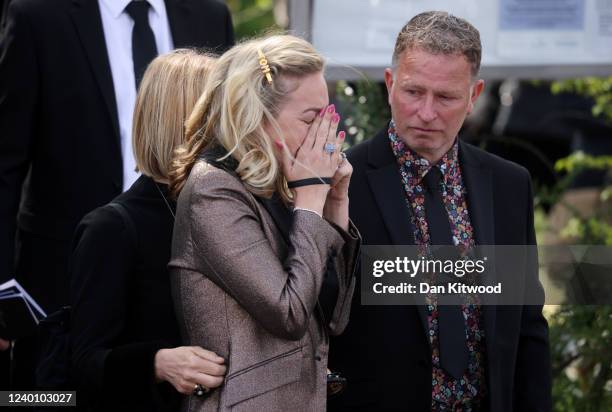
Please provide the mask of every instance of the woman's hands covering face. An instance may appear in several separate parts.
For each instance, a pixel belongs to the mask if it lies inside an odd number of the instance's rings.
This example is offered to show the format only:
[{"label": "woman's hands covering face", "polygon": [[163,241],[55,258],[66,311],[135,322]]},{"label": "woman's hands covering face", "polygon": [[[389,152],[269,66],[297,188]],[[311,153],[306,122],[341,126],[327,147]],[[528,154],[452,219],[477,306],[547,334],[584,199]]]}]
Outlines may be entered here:
[{"label": "woman's hands covering face", "polygon": [[338,148],[337,146],[339,163],[333,177],[330,190],[328,194],[326,204],[330,202],[341,202],[348,201],[348,189],[353,170],[352,166],[341,151],[341,149],[345,136],[345,132],[341,131],[338,135]]},{"label": "woman's hands covering face", "polygon": [[348,209],[349,203],[348,192],[350,180],[353,170],[352,166],[341,151],[341,147],[344,140],[345,134],[343,131],[338,134],[338,159],[339,163],[333,177],[330,189],[328,193],[324,207],[323,217],[330,222],[332,222],[346,231],[349,229],[349,218]]},{"label": "woman's hands covering face", "polygon": [[[312,123],[305,138],[293,157],[285,144],[279,143],[279,148],[282,152],[281,160],[285,176],[288,182],[311,178],[331,178],[331,184],[316,184],[294,188],[295,208],[307,208],[320,214],[328,220],[343,228],[348,230],[348,188],[353,169],[349,162],[341,153],[341,149],[345,135],[343,131],[337,134],[340,117],[335,111],[334,105],[330,105],[322,110]],[[333,145],[334,150],[331,154],[325,148]]]},{"label": "woman's hands covering face", "polygon": [[[282,153],[281,160],[284,174],[288,182],[311,178],[331,178],[335,175],[340,158],[338,143],[337,129],[340,117],[335,111],[334,105],[331,105],[326,108],[322,109],[318,116],[312,122],[305,138],[293,157],[286,144],[281,142],[277,142]],[[325,151],[325,145],[330,143],[336,147],[336,151],[331,154]],[[327,187],[325,191],[329,190],[329,185],[320,185]]]}]

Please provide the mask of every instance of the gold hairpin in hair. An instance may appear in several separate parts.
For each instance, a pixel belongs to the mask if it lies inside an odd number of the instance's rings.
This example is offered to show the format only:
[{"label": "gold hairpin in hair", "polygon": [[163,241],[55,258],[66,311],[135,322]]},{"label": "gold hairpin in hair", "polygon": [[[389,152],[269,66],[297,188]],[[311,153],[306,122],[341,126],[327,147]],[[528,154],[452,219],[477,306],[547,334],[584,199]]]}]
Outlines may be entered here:
[{"label": "gold hairpin in hair", "polygon": [[267,60],[265,56],[262,51],[258,48],[259,62],[260,66],[263,74],[264,74],[269,84],[273,82],[271,74],[271,70]]}]

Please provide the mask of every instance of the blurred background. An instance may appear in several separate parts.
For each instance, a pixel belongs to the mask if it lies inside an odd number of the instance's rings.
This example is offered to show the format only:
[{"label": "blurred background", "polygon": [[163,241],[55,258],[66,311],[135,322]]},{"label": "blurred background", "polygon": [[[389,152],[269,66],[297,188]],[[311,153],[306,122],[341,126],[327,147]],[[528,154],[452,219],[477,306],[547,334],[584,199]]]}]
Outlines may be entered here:
[{"label": "blurred background", "polygon": [[[503,77],[487,77],[486,92],[480,99],[474,113],[469,117],[461,133],[462,138],[486,150],[523,165],[530,170],[535,186],[537,238],[540,245],[572,244],[577,245],[612,245],[612,73],[602,76],[555,79],[531,78],[510,71]],[[561,305],[545,307],[545,312],[551,327],[554,388],[554,411],[590,412],[612,411],[612,308],[608,306]],[[330,98],[339,108],[348,137],[347,147],[373,135],[388,122],[389,114],[385,85],[365,74],[354,76],[355,68],[349,79],[337,79],[329,83]],[[312,9],[288,0],[228,0],[233,16],[238,39],[267,32],[292,28],[290,16],[300,19],[299,28],[312,17]],[[309,9],[310,16],[299,15]]]},{"label": "blurred background", "polygon": [[[486,150],[523,165],[530,170],[535,185],[536,227],[539,245],[573,244],[578,245],[612,245],[612,73],[598,72],[596,77],[566,77],[526,76],[521,71],[509,69],[487,76],[486,91],[460,133],[462,138]],[[554,384],[553,391],[555,412],[589,412],[612,411],[612,308],[608,306],[561,305],[545,307],[545,311],[551,327]],[[330,100],[336,104],[343,120],[343,128],[347,133],[347,146],[363,141],[385,126],[389,118],[386,91],[383,83],[367,76],[377,69],[347,68],[335,74],[329,84]],[[312,1],[266,0],[226,0],[232,12],[238,40],[267,32],[294,28],[295,34],[316,38],[317,33],[306,33],[313,16]],[[600,20],[612,34],[612,0],[592,0],[605,15]],[[0,28],[4,21],[7,1],[0,0]],[[572,71],[588,73],[588,68],[572,67]],[[345,80],[338,73],[350,73]]]}]

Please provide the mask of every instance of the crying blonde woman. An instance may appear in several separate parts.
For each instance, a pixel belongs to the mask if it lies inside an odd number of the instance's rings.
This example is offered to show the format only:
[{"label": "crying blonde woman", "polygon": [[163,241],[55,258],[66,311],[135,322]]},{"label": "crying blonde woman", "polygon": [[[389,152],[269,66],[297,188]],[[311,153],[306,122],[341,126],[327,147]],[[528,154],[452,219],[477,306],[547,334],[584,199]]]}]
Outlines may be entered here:
[{"label": "crying blonde woman", "polygon": [[340,334],[346,326],[355,284],[354,272],[361,237],[348,218],[348,189],[352,168],[340,150],[346,133],[337,131],[340,117],[329,103],[327,86],[323,76],[324,60],[307,41],[288,35],[276,35],[244,42],[229,50],[215,64],[206,87],[187,123],[187,142],[177,153],[171,174],[171,188],[178,198],[170,271],[173,296],[185,344],[204,346],[227,360],[228,369],[225,381],[218,389],[201,391],[185,400],[184,409],[190,411],[325,410],[327,393],[326,374],[329,336]]}]

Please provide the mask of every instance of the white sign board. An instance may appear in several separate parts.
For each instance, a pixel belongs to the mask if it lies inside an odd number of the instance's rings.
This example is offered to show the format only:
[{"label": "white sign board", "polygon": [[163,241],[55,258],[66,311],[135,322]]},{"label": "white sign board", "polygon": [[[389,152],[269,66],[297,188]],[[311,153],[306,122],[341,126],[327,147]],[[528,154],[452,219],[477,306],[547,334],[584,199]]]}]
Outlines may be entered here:
[{"label": "white sign board", "polygon": [[612,0],[310,0],[293,0],[291,18],[292,28],[299,34],[305,34],[328,59],[334,78],[355,78],[359,76],[356,68],[376,78],[382,78],[382,68],[389,66],[397,33],[412,16],[427,10],[444,10],[470,21],[480,32],[483,45],[482,74],[486,77],[524,76],[533,78],[590,75],[612,75]]}]

